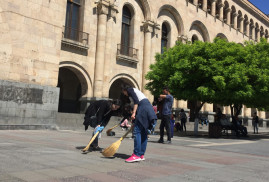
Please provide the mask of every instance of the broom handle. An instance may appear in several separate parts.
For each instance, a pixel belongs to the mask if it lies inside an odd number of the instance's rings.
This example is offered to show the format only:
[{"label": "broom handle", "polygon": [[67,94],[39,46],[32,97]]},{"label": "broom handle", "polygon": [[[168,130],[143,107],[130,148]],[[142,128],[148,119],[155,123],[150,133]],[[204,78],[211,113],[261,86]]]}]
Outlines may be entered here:
[{"label": "broom handle", "polygon": [[99,130],[91,139],[87,146],[81,151],[85,151],[84,152],[88,150],[91,144],[95,139],[99,133]]},{"label": "broom handle", "polygon": [[120,123],[116,125],[109,129],[107,130],[111,130],[119,126],[120,124]]},{"label": "broom handle", "polygon": [[134,123],[129,130],[121,137],[120,141],[121,141],[133,130],[134,126]]}]

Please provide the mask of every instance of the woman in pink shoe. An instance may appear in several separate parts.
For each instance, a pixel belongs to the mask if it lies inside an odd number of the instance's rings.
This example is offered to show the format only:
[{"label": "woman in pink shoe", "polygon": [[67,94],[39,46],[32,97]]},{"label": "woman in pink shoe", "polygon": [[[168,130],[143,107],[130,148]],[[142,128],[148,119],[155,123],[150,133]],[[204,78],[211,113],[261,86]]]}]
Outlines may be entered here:
[{"label": "woman in pink shoe", "polygon": [[138,161],[145,160],[144,155],[146,150],[148,137],[147,139],[147,134],[148,129],[151,129],[157,117],[150,102],[149,101],[142,92],[135,88],[132,88],[128,86],[127,86],[122,89],[124,95],[129,96],[130,100],[132,100],[134,104],[133,110],[131,118],[134,122],[134,150],[132,156],[125,160],[125,161],[130,163]]}]

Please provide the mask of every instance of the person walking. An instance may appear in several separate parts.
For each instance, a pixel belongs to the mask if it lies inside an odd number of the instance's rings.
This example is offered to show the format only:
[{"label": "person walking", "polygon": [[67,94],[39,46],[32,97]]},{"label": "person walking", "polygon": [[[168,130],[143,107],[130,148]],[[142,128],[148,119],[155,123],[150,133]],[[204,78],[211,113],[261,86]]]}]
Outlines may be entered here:
[{"label": "person walking", "polygon": [[127,86],[122,89],[123,94],[127,96],[132,100],[134,104],[133,111],[131,117],[131,118],[134,122],[134,132],[133,130],[134,138],[134,147],[133,154],[127,159],[124,161],[130,163],[145,160],[144,156],[146,151],[148,136],[147,138],[148,133],[148,129],[151,129],[157,117],[155,113],[151,104],[144,94],[140,91],[138,89]]},{"label": "person walking", "polygon": [[186,126],[187,116],[184,110],[185,109],[181,109],[180,114],[179,112],[179,117],[181,121],[181,125],[182,129],[183,132],[183,126],[184,128],[186,133]]},{"label": "person walking", "polygon": [[[162,112],[162,118],[160,126],[160,138],[158,141],[158,143],[162,143],[171,144],[171,126],[170,122],[172,111],[173,100],[173,96],[171,95],[168,87],[164,87],[163,89],[163,93],[164,94],[160,95],[160,100],[164,100]],[[163,138],[164,136],[164,128],[166,129],[167,135],[167,140],[165,143]]]},{"label": "person walking", "polygon": [[[85,132],[88,128],[88,126],[90,126],[95,129],[94,130],[93,135],[98,131],[101,133],[104,128],[108,123],[111,117],[111,116],[119,114],[117,112],[121,105],[121,101],[119,100],[109,101],[111,100],[100,100],[92,103],[90,105],[87,109],[85,115],[84,120]],[[98,145],[98,139],[99,135],[98,135],[91,145],[90,148],[90,149],[95,150],[100,150],[100,148]]]},{"label": "person walking", "polygon": [[258,127],[259,121],[259,117],[258,117],[256,112],[254,112],[253,121],[252,121],[254,129],[254,135],[255,133],[255,128],[256,130],[257,135],[258,133]]}]

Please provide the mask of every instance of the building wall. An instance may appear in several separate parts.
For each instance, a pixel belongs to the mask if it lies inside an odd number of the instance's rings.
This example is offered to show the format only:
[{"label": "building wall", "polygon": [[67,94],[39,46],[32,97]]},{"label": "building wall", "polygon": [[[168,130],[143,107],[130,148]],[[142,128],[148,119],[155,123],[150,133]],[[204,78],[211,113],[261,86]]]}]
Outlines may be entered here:
[{"label": "building wall", "polygon": [[[189,3],[185,0],[158,0],[158,4],[155,0],[102,0],[98,2],[91,0],[85,0],[81,30],[89,35],[87,43],[66,42],[63,36],[66,14],[67,0],[27,0],[23,1],[7,0],[0,3],[0,65],[0,75],[2,94],[7,91],[8,85],[24,85],[16,87],[12,87],[15,91],[25,87],[34,89],[37,87],[45,93],[47,88],[50,88],[53,96],[47,96],[58,101],[59,95],[59,88],[57,88],[60,68],[66,68],[75,73],[80,82],[82,89],[81,101],[83,106],[81,112],[85,110],[90,100],[105,98],[109,98],[109,91],[113,82],[119,79],[125,80],[141,90],[152,100],[150,93],[144,89],[144,84],[148,82],[144,78],[150,64],[155,62],[154,56],[161,51],[161,27],[164,22],[168,25],[170,31],[168,43],[168,48],[173,46],[177,40],[189,41],[194,34],[202,41],[212,41],[218,35],[230,41],[241,43],[247,40],[255,39],[255,37],[250,38],[248,33],[232,27],[228,22],[221,17],[206,11],[207,8],[197,8],[197,1],[193,0],[194,4]],[[246,0],[228,0],[224,1],[218,0],[217,5],[222,4],[234,9],[249,21],[254,22],[255,28],[259,28],[259,32],[264,32],[260,35],[268,38],[269,18],[261,12]],[[119,57],[118,50],[118,45],[121,41],[122,8],[126,5],[132,11],[131,46],[138,51],[137,58],[133,59],[129,57]],[[44,106],[43,101],[32,108],[30,102],[23,106],[16,102],[12,107],[17,108],[25,107],[33,110],[37,107],[41,110]],[[4,112],[6,103],[12,102],[17,99],[5,100],[0,98],[2,103],[0,110]],[[185,108],[187,105],[185,101],[175,101],[174,107]],[[202,110],[213,112],[213,106],[207,103]],[[0,115],[0,124],[6,122],[5,118],[13,115]],[[245,116],[251,116],[250,110],[246,107]],[[52,112],[57,112],[58,107],[52,107]],[[18,119],[12,123],[17,124]],[[55,100],[54,104],[59,104]],[[45,99],[43,96],[39,98]]]}]

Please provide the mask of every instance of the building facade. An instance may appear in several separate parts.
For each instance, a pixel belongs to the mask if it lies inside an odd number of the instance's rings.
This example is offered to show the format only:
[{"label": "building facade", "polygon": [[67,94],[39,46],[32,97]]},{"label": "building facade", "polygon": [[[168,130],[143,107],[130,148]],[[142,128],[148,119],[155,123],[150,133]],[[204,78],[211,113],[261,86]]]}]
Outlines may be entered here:
[{"label": "building facade", "polygon": [[[100,99],[119,98],[122,85],[128,84],[141,90],[152,100],[153,96],[143,87],[147,82],[145,75],[149,70],[149,65],[153,63],[155,54],[175,45],[176,41],[193,41],[198,40],[211,42],[216,37],[239,43],[250,40],[259,41],[261,37],[268,39],[269,23],[269,18],[247,0],[94,0],[27,0],[23,1],[7,0],[0,3],[0,22],[1,26],[0,43],[0,125],[49,125],[55,122],[58,112],[69,113],[83,113],[90,101]],[[187,101],[174,101],[174,108],[187,108]],[[201,111],[210,113],[214,111],[214,104],[206,104]],[[242,113],[243,117],[250,117],[254,110],[250,108],[244,108]],[[266,112],[259,112],[260,117],[266,119]],[[229,114],[229,108],[224,108],[224,113]]]}]

